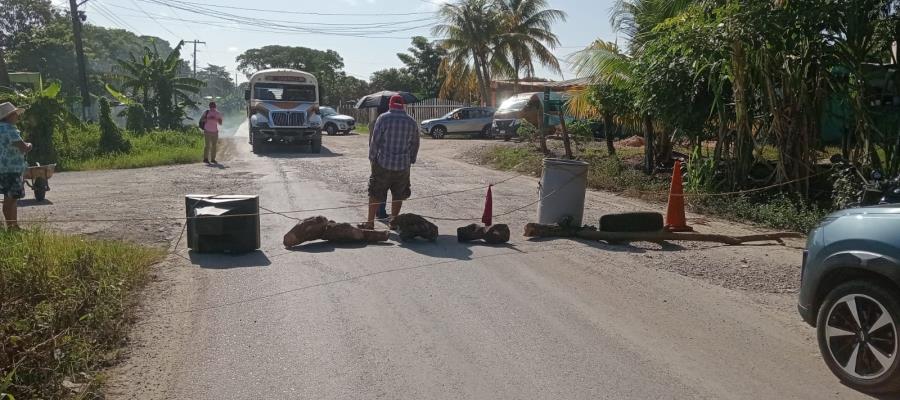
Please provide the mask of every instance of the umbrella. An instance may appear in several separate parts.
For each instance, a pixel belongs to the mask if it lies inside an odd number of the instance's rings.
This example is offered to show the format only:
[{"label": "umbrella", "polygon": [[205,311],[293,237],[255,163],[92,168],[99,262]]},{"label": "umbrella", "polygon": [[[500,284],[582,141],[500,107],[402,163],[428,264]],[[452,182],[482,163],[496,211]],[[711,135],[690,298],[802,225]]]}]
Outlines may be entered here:
[{"label": "umbrella", "polygon": [[356,107],[357,109],[370,108],[378,108],[383,110],[387,110],[390,98],[395,95],[399,95],[403,97],[405,104],[414,103],[418,101],[418,98],[414,95],[408,92],[386,91],[375,93],[363,97],[357,102]]}]

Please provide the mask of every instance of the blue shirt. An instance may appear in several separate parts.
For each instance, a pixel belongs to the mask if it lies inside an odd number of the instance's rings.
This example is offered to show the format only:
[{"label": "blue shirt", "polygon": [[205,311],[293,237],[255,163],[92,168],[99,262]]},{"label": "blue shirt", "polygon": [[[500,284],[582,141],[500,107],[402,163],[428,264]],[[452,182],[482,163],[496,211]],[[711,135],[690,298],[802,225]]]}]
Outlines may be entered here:
[{"label": "blue shirt", "polygon": [[15,125],[4,122],[0,122],[0,173],[14,173],[19,174],[24,173],[27,167],[24,154],[14,143],[24,141]]},{"label": "blue shirt", "polygon": [[374,125],[369,152],[369,159],[387,170],[402,171],[409,169],[411,165],[416,162],[419,146],[419,127],[415,120],[403,110],[392,110],[379,116]]}]

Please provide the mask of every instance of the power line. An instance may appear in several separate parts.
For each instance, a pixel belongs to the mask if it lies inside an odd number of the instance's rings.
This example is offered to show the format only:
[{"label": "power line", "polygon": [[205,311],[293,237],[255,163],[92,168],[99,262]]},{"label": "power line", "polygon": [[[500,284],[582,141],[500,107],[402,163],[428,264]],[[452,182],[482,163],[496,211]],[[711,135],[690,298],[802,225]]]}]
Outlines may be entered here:
[{"label": "power line", "polygon": [[139,10],[146,15],[156,22],[162,28],[170,34],[176,39],[176,41],[180,40],[180,36],[176,34],[170,30],[163,24],[161,23],[143,9],[135,0],[131,0],[131,3],[135,5],[138,9]]},{"label": "power line", "polygon": [[356,16],[360,17],[383,16],[402,16],[421,15],[434,14],[434,12],[417,12],[395,13],[330,13],[299,11],[286,11],[269,9],[253,8],[240,7],[187,1],[181,1],[179,3],[199,6],[203,6],[244,11],[249,11],[264,12],[280,14],[307,15],[326,16]]}]

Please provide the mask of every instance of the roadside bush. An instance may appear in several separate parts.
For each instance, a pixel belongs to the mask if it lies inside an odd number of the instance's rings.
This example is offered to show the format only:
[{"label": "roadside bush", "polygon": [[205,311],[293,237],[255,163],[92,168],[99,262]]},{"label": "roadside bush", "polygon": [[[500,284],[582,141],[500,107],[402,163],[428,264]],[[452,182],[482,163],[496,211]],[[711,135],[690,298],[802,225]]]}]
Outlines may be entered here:
[{"label": "roadside bush", "polygon": [[131,147],[130,143],[123,137],[121,132],[112,119],[110,107],[108,100],[104,98],[100,98],[100,117],[99,122],[101,135],[100,136],[99,149],[101,154],[120,153],[125,153],[129,151]]},{"label": "roadside bush", "polygon": [[539,132],[538,128],[525,119],[519,119],[519,126],[517,130],[517,134],[523,141],[530,142],[534,142],[539,136]]},{"label": "roadside bush", "polygon": [[[96,371],[118,357],[117,350],[123,343],[127,331],[126,317],[133,291],[145,281],[149,267],[162,259],[162,251],[119,242],[90,240],[38,230],[27,230],[15,233],[0,232],[0,315],[0,389],[7,383],[4,391],[20,399],[73,397],[72,388],[79,388],[83,398],[96,391]],[[69,389],[62,386],[63,381],[68,381]]]},{"label": "roadside bush", "polygon": [[92,126],[70,133],[70,145],[62,145],[60,157],[60,168],[67,170],[90,170],[138,168],[165,165],[199,162],[202,158],[203,137],[199,134],[176,131],[153,130],[141,135],[126,132],[122,133],[131,145],[131,150],[127,153],[99,154],[100,134],[99,127]]},{"label": "roadside bush", "polygon": [[790,196],[783,194],[773,194],[775,195],[741,196],[724,196],[702,197],[688,200],[690,207],[699,212],[718,215],[734,219],[744,220],[761,224],[771,228],[788,230],[807,233],[829,212],[814,205],[809,205]]},{"label": "roadside bush", "polygon": [[127,106],[126,111],[126,130],[136,134],[144,134],[147,130],[147,114],[142,104],[135,103]]},{"label": "roadside bush", "polygon": [[44,97],[36,97],[25,114],[20,127],[26,140],[33,144],[33,149],[27,156],[27,161],[31,164],[39,163],[43,165],[52,164],[58,162],[58,156],[53,133],[64,128],[60,126],[59,119],[55,117],[63,106],[56,98]]}]

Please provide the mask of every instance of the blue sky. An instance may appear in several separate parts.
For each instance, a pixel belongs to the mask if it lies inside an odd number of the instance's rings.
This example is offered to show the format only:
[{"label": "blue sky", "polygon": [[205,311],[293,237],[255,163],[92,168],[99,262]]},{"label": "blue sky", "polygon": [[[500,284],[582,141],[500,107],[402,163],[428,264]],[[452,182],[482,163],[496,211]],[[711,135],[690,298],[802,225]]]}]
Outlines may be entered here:
[{"label": "blue sky", "polygon": [[[194,10],[190,3],[216,4],[212,8],[225,13],[262,19],[289,21],[293,24],[328,29],[336,24],[380,24],[376,27],[367,28],[370,32],[389,31],[394,21],[408,21],[393,29],[411,27],[415,29],[389,33],[366,33],[380,38],[361,38],[319,33],[277,33],[252,31],[243,23],[223,22],[215,18],[198,15],[186,10],[162,4],[157,0],[89,0],[83,7],[87,14],[89,23],[109,27],[124,28],[141,34],[157,36],[170,41],[200,39],[208,44],[198,46],[198,66],[204,66],[209,63],[223,66],[232,71],[236,68],[235,57],[245,50],[270,44],[304,46],[319,49],[334,49],[345,59],[345,72],[366,80],[372,72],[385,68],[402,66],[395,54],[409,47],[408,37],[418,35],[431,37],[429,25],[433,23],[428,13],[437,9],[439,0],[258,0],[249,2],[245,0],[163,0]],[[554,26],[563,46],[555,51],[562,58],[597,39],[614,40],[615,35],[610,26],[608,14],[613,0],[550,0],[551,7],[563,10],[568,14],[568,20]],[[425,13],[406,15],[357,16],[339,15],[303,15],[307,12],[337,14],[350,14]],[[560,75],[541,70],[539,76],[560,80]],[[563,63],[564,78],[571,78],[575,74]],[[185,21],[218,21],[219,26],[212,26],[198,22]],[[225,8],[226,7],[253,8],[261,11],[249,11]],[[190,45],[183,54],[189,60],[192,49]],[[53,0],[57,4],[67,7],[67,0]]]}]

